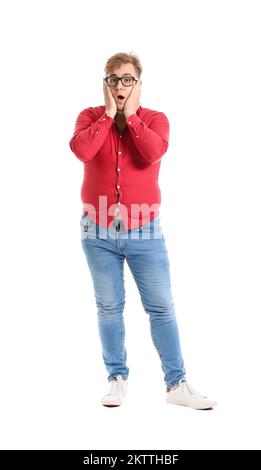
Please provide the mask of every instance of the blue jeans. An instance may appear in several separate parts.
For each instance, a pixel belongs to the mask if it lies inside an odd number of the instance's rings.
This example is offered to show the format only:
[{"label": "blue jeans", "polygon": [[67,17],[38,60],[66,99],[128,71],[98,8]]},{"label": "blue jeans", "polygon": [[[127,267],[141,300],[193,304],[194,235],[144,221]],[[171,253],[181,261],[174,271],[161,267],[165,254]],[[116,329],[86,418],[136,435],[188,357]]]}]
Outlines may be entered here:
[{"label": "blue jeans", "polygon": [[113,221],[113,227],[104,228],[94,222],[82,212],[80,223],[81,241],[93,282],[94,291],[97,305],[99,335],[101,340],[103,361],[108,372],[109,382],[114,376],[121,375],[125,380],[129,374],[129,369],[126,364],[127,354],[125,346],[125,330],[123,314],[125,302],[124,273],[124,261],[126,260],[137,285],[145,312],[149,315],[151,337],[160,359],[166,386],[176,385],[186,375],[181,350],[177,323],[172,295],[168,255],[161,227],[160,216],[136,229],[126,230],[122,222]]}]

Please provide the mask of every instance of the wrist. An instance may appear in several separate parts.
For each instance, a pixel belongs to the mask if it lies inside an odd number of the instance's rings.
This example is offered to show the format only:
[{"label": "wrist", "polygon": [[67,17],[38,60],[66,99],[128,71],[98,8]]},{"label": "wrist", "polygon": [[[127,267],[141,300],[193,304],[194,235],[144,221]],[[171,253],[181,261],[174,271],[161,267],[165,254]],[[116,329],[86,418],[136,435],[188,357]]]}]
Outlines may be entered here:
[{"label": "wrist", "polygon": [[112,118],[113,119],[114,118],[116,113],[112,111],[110,111],[105,109],[105,114]]},{"label": "wrist", "polygon": [[137,111],[132,110],[131,111],[127,111],[125,114],[126,119],[127,118],[132,115],[137,113],[135,112]]}]

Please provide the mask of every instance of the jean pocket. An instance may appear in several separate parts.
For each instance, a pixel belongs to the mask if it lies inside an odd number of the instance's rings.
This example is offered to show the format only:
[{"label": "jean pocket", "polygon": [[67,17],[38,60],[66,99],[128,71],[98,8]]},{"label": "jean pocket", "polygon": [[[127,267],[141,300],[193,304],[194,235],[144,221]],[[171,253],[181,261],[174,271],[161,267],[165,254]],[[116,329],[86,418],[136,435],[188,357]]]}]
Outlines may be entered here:
[{"label": "jean pocket", "polygon": [[84,214],[81,216],[80,223],[81,239],[92,238],[96,238],[96,225],[94,221],[90,219],[87,215]]},{"label": "jean pocket", "polygon": [[142,233],[142,237],[145,238],[161,238],[162,234],[162,229],[160,220],[160,216],[156,216],[153,220],[149,221],[148,223],[144,225],[139,227],[139,232]]}]

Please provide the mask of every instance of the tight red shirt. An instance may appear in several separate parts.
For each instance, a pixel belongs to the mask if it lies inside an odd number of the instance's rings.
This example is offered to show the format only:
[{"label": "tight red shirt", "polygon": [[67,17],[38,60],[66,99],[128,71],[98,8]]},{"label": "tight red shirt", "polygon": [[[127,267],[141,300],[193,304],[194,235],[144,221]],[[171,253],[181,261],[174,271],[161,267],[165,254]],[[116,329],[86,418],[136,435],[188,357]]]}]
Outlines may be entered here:
[{"label": "tight red shirt", "polygon": [[169,121],[164,113],[152,110],[139,106],[137,112],[126,118],[126,126],[123,132],[120,132],[113,118],[105,114],[105,106],[84,108],[77,117],[74,133],[69,142],[71,150],[84,165],[84,175],[81,190],[81,198],[83,205],[83,210],[95,223],[107,228],[112,222],[115,209],[119,206],[125,227],[129,229],[134,229],[152,220],[158,215],[161,201],[161,193],[158,180],[161,158],[167,150],[169,143]]}]

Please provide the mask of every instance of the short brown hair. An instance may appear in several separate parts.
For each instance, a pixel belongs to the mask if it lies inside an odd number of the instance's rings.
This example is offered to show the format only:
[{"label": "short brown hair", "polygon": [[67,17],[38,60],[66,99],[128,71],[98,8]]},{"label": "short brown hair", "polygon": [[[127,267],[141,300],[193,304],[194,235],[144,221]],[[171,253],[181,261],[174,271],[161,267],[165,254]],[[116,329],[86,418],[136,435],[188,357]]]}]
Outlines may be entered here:
[{"label": "short brown hair", "polygon": [[128,53],[120,52],[119,52],[110,57],[107,61],[105,66],[105,70],[104,70],[106,74],[111,73],[113,72],[114,68],[119,67],[124,64],[131,63],[134,67],[138,78],[140,78],[142,72],[142,68],[139,57],[133,52]]}]

